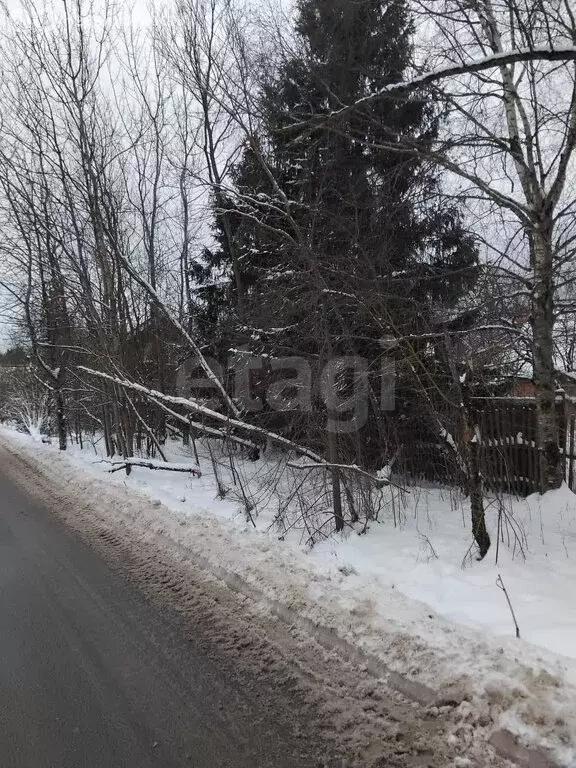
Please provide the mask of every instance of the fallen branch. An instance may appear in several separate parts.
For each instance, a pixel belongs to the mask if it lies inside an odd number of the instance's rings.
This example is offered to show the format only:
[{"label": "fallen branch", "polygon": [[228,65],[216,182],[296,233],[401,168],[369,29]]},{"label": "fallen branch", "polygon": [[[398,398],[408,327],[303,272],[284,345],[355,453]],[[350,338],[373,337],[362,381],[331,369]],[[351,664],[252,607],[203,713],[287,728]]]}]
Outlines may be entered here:
[{"label": "fallen branch", "polygon": [[112,461],[103,459],[103,463],[113,465],[109,471],[110,473],[133,467],[140,467],[155,470],[160,470],[189,473],[200,478],[202,474],[199,469],[190,466],[186,464],[173,463],[158,461],[151,459],[143,459],[130,457],[119,460]]},{"label": "fallen branch", "polygon": [[[126,257],[117,248],[115,254],[119,263],[130,276],[134,280],[145,290],[170,322],[186,341],[207,378],[216,388],[230,413],[236,416],[240,416],[240,411],[236,405],[229,396],[223,384],[209,366],[198,345],[181,323],[167,307],[151,284],[143,278]],[[110,242],[116,242],[113,238]]]},{"label": "fallen branch", "polygon": [[181,423],[187,425],[191,430],[195,429],[204,434],[224,440],[230,440],[230,441],[252,450],[258,449],[258,444],[244,439],[229,432],[225,432],[198,422],[193,421],[186,417],[169,408],[159,400],[151,397],[151,401],[171,416],[176,419]]}]

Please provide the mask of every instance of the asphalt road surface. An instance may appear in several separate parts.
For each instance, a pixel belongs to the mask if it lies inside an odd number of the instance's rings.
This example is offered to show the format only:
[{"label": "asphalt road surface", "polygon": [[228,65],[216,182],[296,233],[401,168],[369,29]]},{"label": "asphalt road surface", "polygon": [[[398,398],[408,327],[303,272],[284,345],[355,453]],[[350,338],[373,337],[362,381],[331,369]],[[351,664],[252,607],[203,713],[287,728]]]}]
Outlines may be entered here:
[{"label": "asphalt road surface", "polygon": [[50,513],[28,498],[0,471],[0,768],[111,768],[161,766],[283,768],[315,765],[302,757],[285,728],[251,700],[251,695],[232,683],[180,633],[178,624],[168,613],[148,601]]}]

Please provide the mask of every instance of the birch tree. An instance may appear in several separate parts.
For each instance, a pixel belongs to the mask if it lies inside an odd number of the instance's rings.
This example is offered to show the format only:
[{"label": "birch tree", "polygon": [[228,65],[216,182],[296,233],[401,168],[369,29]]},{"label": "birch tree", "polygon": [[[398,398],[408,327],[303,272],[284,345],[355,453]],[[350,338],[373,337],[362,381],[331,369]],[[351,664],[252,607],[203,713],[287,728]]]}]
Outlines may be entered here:
[{"label": "birch tree", "polygon": [[[556,303],[558,289],[571,279],[574,239],[575,190],[571,181],[576,133],[576,22],[570,2],[543,3],[533,0],[470,0],[449,0],[438,3],[421,2],[417,6],[426,37],[420,44],[412,78],[392,84],[354,104],[345,104],[334,110],[328,119],[335,130],[351,111],[366,112],[374,101],[437,84],[438,98],[448,105],[444,133],[435,148],[424,156],[453,174],[455,195],[469,200],[474,218],[481,222],[489,256],[495,259],[503,274],[513,274],[530,303],[531,350],[537,405],[541,483],[543,489],[558,487],[562,479],[559,430],[555,412],[555,360],[554,329],[560,308]],[[303,132],[318,130],[313,120],[299,124]],[[403,150],[410,146],[404,141],[399,142]],[[398,146],[398,140],[386,146]]]},{"label": "birch tree", "polygon": [[[457,154],[471,183],[490,200],[507,209],[513,217],[508,229],[520,226],[522,247],[507,259],[523,276],[525,287],[531,298],[531,313],[533,372],[536,389],[542,487],[558,487],[562,478],[560,443],[555,405],[555,369],[554,328],[557,312],[555,305],[559,287],[573,258],[575,190],[570,180],[576,136],[576,79],[574,62],[532,62],[500,64],[496,69],[477,74],[473,80],[465,76],[450,87],[450,103],[457,133],[463,140]],[[465,62],[470,55],[498,56],[508,50],[558,47],[576,43],[576,26],[570,2],[553,3],[475,0],[471,3],[447,2],[438,34],[451,60]]]}]

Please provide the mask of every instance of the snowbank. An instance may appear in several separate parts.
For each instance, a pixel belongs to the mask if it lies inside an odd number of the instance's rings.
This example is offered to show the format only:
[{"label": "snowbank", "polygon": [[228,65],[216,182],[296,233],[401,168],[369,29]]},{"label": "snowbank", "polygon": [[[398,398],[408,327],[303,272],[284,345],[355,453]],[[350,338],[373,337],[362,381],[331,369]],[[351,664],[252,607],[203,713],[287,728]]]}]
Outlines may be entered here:
[{"label": "snowbank", "polygon": [[[550,748],[559,764],[576,767],[576,607],[571,591],[576,583],[576,497],[565,488],[544,497],[533,496],[525,502],[508,500],[487,510],[494,546],[482,564],[470,558],[470,528],[465,505],[457,494],[435,489],[411,488],[403,508],[389,512],[364,535],[352,532],[325,540],[311,550],[303,546],[297,533],[278,539],[272,508],[262,509],[252,525],[231,498],[218,499],[210,461],[201,456],[202,478],[133,467],[130,476],[109,473],[110,465],[101,462],[98,446],[81,451],[74,445],[65,456],[54,447],[33,443],[29,437],[4,430],[2,434],[80,496],[91,494],[101,499],[103,510],[121,526],[132,525],[153,530],[249,583],[257,592],[286,605],[317,624],[328,627],[408,678],[438,690],[443,699],[455,699],[475,710],[475,720],[489,728],[508,728],[522,743]],[[504,594],[495,583],[500,574],[512,601],[522,636],[518,641]],[[186,450],[174,443],[170,445],[168,460],[178,462],[192,461]],[[249,466],[256,482],[262,461]],[[148,505],[136,491],[152,499]]]}]

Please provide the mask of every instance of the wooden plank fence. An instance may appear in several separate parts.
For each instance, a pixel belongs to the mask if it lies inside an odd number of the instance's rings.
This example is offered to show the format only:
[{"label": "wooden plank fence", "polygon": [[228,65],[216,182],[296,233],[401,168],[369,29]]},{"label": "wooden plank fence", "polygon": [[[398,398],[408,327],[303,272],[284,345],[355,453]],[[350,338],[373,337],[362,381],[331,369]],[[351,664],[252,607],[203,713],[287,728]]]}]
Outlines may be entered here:
[{"label": "wooden plank fence", "polygon": [[[486,486],[495,491],[505,491],[522,497],[540,490],[539,451],[536,418],[536,405],[533,398],[508,399],[510,398],[476,399],[477,415],[481,438],[481,465]],[[576,492],[576,479],[575,472],[576,414],[569,412],[566,399],[558,397],[556,403],[556,413],[561,438],[560,443],[564,479],[572,490]]]},{"label": "wooden plank fence", "polygon": [[478,404],[477,419],[480,431],[480,457],[482,473],[487,488],[496,491],[504,491],[524,496],[539,489],[539,473],[538,446],[536,430],[535,403],[519,401],[513,404],[505,401],[487,401]]},{"label": "wooden plank fence", "polygon": [[[476,422],[480,429],[480,454],[481,468],[485,484],[489,490],[510,493],[522,497],[540,490],[539,453],[536,418],[536,404],[534,398],[474,398],[473,406],[476,413]],[[416,481],[425,481],[453,485],[459,482],[461,473],[456,456],[451,456],[445,445],[415,439],[402,459],[400,470]],[[561,438],[560,445],[564,478],[571,490],[576,491],[576,410],[563,398],[559,397],[555,403]]]}]

